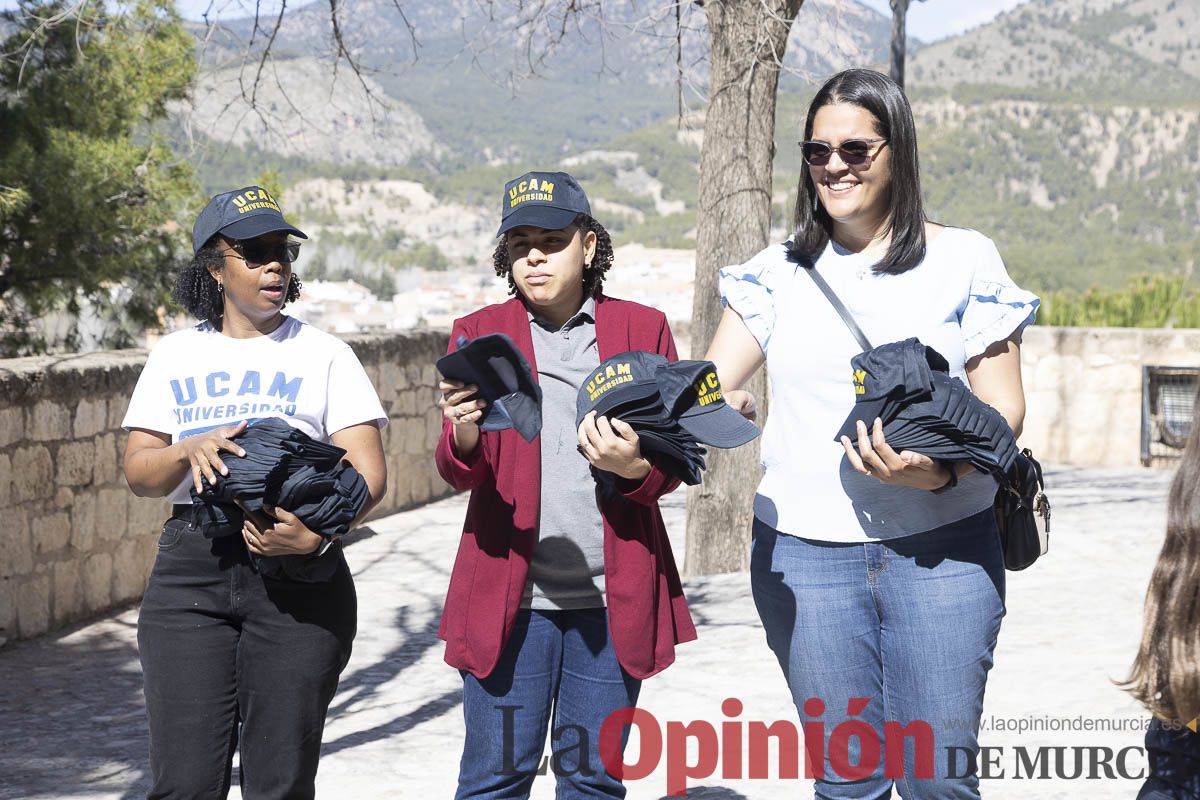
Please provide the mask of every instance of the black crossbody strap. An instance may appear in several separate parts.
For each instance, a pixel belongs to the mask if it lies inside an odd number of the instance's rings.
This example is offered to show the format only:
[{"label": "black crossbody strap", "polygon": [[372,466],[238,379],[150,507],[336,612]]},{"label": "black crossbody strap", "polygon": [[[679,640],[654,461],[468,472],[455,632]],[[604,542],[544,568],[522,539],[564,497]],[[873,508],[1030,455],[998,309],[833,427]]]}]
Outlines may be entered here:
[{"label": "black crossbody strap", "polygon": [[859,327],[851,314],[821,275],[817,271],[814,263],[809,265],[802,265],[802,269],[809,275],[837,312],[855,338],[859,345],[864,351],[872,349],[872,345]]}]

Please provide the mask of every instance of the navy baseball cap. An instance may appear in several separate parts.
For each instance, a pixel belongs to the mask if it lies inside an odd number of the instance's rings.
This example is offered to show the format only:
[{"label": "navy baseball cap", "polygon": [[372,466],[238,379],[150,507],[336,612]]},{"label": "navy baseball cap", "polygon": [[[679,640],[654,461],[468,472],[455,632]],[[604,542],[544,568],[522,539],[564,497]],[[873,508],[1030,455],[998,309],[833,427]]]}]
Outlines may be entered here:
[{"label": "navy baseball cap", "polygon": [[257,186],[250,186],[216,195],[211,198],[194,223],[192,237],[194,253],[199,251],[214,235],[220,233],[231,239],[240,240],[252,239],[267,233],[282,231],[307,240],[307,235],[285,220],[275,199],[267,190]]},{"label": "navy baseball cap", "polygon": [[542,424],[542,390],[534,378],[529,363],[508,336],[499,333],[484,335],[471,340],[461,337],[455,344],[455,350],[439,359],[436,366],[444,377],[479,386],[479,393],[488,403],[479,422],[480,430],[496,431],[514,428],[526,441],[531,442],[540,432]]},{"label": "navy baseball cap", "polygon": [[589,376],[581,386],[577,395],[577,427],[589,412],[594,411],[602,417],[620,406],[628,404],[642,405],[641,401],[656,397],[659,391],[656,373],[659,367],[668,364],[665,357],[654,353],[639,351],[628,351],[611,357],[602,362],[594,373]]},{"label": "navy baseball cap", "polygon": [[502,200],[502,220],[496,235],[499,236],[514,228],[525,225],[550,230],[563,229],[572,223],[579,213],[591,215],[590,204],[583,189],[575,178],[564,172],[547,172],[533,171],[506,183]]},{"label": "navy baseball cap", "polygon": [[887,424],[903,404],[931,398],[933,384],[932,371],[948,372],[948,363],[937,351],[924,345],[916,337],[882,345],[854,356],[851,360],[855,393],[855,404],[835,437],[836,442],[844,435],[853,440],[857,439],[856,422],[862,420],[870,431],[875,417]]},{"label": "navy baseball cap", "polygon": [[657,379],[663,402],[680,425],[700,442],[719,448],[732,448],[747,443],[759,435],[759,428],[725,402],[715,366],[712,362],[700,360],[682,360],[662,366],[658,371]]}]

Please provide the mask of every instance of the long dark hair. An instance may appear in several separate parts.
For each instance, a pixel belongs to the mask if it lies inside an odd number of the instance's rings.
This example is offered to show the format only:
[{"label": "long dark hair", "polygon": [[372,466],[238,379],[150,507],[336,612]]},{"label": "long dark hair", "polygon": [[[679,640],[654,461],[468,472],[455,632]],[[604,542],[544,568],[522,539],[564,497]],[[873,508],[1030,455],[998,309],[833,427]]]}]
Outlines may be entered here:
[{"label": "long dark hair", "polygon": [[[584,296],[596,298],[601,294],[605,274],[612,266],[614,253],[610,235],[602,225],[589,215],[579,213],[573,221],[578,227],[582,238],[590,231],[597,235],[596,248],[591,263],[584,269]],[[507,250],[506,239],[502,237],[495,248],[493,255],[493,267],[498,276],[507,278],[510,294],[515,296],[518,292],[512,273],[512,264]]]},{"label": "long dark hair", "polygon": [[1185,723],[1200,716],[1200,402],[1196,403],[1190,435],[1169,492],[1167,531],[1145,598],[1142,639],[1129,677],[1122,685],[1155,716],[1168,722]]},{"label": "long dark hair", "polygon": [[[874,267],[877,273],[900,274],[920,264],[925,254],[925,216],[922,203],[916,133],[911,108],[901,88],[885,74],[865,69],[850,69],[833,76],[817,92],[808,109],[803,139],[811,140],[815,114],[824,106],[842,103],[861,107],[875,118],[876,135],[887,139],[891,169],[888,196],[888,228],[892,237],[887,253]],[[833,221],[817,198],[817,191],[806,165],[799,180],[792,249],[799,255],[815,261],[824,250],[832,233]]]}]

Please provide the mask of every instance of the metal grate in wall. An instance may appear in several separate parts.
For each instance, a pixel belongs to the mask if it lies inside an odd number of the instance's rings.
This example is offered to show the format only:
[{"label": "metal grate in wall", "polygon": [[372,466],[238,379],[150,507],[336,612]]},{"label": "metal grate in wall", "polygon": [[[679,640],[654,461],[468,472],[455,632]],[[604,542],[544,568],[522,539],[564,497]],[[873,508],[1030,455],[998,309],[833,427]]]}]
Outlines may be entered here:
[{"label": "metal grate in wall", "polygon": [[1143,366],[1142,389],[1141,462],[1146,466],[1177,458],[1181,455],[1191,429],[1200,377],[1200,367]]}]

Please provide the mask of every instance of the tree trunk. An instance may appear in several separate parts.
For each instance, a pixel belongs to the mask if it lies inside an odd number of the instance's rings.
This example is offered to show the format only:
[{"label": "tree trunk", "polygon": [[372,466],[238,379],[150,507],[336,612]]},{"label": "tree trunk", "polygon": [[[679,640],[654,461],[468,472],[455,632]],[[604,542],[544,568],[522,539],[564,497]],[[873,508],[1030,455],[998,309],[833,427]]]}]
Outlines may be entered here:
[{"label": "tree trunk", "polygon": [[[744,262],[768,244],[773,165],[776,94],[788,33],[803,0],[710,0],[704,5],[710,34],[710,89],[701,153],[697,223],[697,257],[691,335],[692,357],[701,358],[714,334],[722,312],[717,285],[719,268]],[[691,575],[746,569],[748,561],[753,496],[760,474],[758,441],[733,450],[709,449],[704,483],[689,490],[685,569]],[[760,423],[766,418],[766,374],[761,369],[746,387],[759,399]]]},{"label": "tree trunk", "polygon": [[906,52],[906,12],[911,0],[890,0],[892,10],[891,53],[890,76],[903,90]]}]

